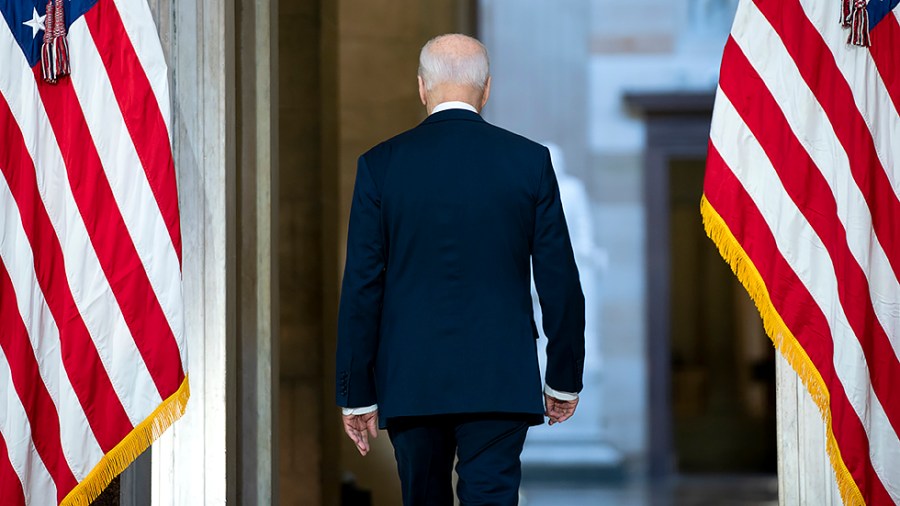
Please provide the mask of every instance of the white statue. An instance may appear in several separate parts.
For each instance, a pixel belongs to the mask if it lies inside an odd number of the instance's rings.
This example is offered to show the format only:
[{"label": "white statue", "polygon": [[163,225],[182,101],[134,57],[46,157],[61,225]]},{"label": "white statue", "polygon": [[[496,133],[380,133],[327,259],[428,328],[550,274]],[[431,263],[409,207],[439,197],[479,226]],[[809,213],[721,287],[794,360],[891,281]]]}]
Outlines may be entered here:
[{"label": "white statue", "polygon": [[[544,143],[550,152],[551,159],[558,181],[563,208],[565,215],[585,297],[585,345],[586,349],[585,372],[600,369],[601,359],[599,343],[597,285],[601,273],[605,270],[608,260],[606,251],[597,247],[594,238],[594,229],[592,212],[589,198],[585,186],[581,180],[567,173],[564,155],[560,147],[553,143]],[[536,322],[540,335],[544,338],[539,303],[535,288],[532,283],[532,295]]]},{"label": "white statue", "polygon": [[[551,429],[548,425],[537,427],[529,434],[522,457],[523,465],[545,465],[549,463],[569,462],[573,464],[612,468],[622,465],[623,457],[620,451],[607,442],[604,403],[599,325],[599,279],[608,262],[607,252],[598,247],[594,239],[594,222],[591,203],[582,180],[567,173],[565,160],[559,146],[546,142],[559,184],[561,200],[567,223],[585,297],[585,352],[584,389],[580,396],[578,411],[569,421]],[[541,314],[536,289],[532,283],[532,294],[535,319],[540,335],[544,337]],[[539,339],[541,367],[545,368],[545,350],[547,339]]]}]

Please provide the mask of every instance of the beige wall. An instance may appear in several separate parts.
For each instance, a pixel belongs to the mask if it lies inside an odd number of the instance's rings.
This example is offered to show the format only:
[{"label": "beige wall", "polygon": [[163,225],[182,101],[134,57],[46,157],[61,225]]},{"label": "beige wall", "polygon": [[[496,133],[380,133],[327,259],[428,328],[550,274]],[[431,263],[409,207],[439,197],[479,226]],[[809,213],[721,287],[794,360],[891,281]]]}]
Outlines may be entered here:
[{"label": "beige wall", "polygon": [[279,87],[281,91],[279,104],[280,178],[277,196],[279,205],[280,329],[279,433],[280,503],[284,505],[313,505],[321,503],[324,489],[322,485],[322,401],[320,393],[324,386],[322,368],[323,359],[322,233],[320,190],[322,168],[319,46],[320,42],[320,8],[317,2],[284,2],[280,5],[279,28]]},{"label": "beige wall", "polygon": [[424,111],[418,100],[415,77],[419,47],[431,36],[451,31],[466,31],[473,26],[473,1],[467,0],[321,0],[317,2],[286,2],[279,5],[280,137],[279,235],[281,340],[280,363],[280,502],[285,505],[338,504],[338,483],[346,470],[354,474],[361,488],[372,490],[375,506],[391,506],[401,503],[393,453],[386,433],[380,434],[369,457],[361,458],[345,440],[333,398],[333,358],[336,330],[335,324],[349,210],[358,156],[376,143],[412,127],[423,119]]}]

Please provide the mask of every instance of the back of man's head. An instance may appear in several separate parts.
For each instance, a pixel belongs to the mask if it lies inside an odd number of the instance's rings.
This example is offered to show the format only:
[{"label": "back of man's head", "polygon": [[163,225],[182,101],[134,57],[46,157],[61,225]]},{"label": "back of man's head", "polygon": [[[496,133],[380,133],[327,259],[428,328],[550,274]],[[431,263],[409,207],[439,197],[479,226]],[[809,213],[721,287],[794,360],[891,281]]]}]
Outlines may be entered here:
[{"label": "back of man's head", "polygon": [[470,87],[483,93],[490,74],[489,58],[486,48],[477,39],[461,34],[447,34],[433,38],[424,45],[420,53],[419,67],[418,74],[424,82],[426,90],[431,91],[437,86],[445,84]]}]

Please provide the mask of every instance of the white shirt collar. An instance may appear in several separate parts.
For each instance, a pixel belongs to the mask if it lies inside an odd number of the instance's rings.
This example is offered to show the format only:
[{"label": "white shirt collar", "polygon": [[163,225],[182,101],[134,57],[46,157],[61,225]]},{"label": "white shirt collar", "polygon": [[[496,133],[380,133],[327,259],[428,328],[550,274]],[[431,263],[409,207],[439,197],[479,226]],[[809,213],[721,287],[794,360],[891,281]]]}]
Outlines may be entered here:
[{"label": "white shirt collar", "polygon": [[462,109],[477,113],[478,112],[476,108],[470,104],[460,101],[446,101],[448,102],[443,102],[434,107],[431,114],[437,113],[443,111],[451,109]]}]

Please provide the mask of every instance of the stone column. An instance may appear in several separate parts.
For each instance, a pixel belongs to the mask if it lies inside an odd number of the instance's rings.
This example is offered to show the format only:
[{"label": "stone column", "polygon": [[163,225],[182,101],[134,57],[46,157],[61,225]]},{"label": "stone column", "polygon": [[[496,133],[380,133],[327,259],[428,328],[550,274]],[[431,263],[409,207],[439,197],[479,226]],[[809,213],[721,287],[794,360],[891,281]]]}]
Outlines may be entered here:
[{"label": "stone column", "polygon": [[272,399],[274,317],[272,280],[273,218],[270,194],[277,175],[276,144],[271,134],[277,115],[271,104],[277,99],[273,79],[277,66],[272,63],[272,2],[244,0],[150,0],[170,69],[170,93],[173,104],[171,133],[178,181],[184,250],[183,262],[188,368],[192,393],[185,416],[153,446],[151,493],[152,504],[178,504],[271,503],[273,486]]},{"label": "stone column", "polygon": [[278,139],[278,2],[271,0],[239,0],[235,46],[237,83],[235,124],[237,144],[236,209],[236,255],[237,343],[234,360],[236,364],[236,409],[238,416],[236,429],[237,493],[240,504],[273,504],[278,499],[277,447],[274,427],[277,410],[279,328],[278,271],[278,200],[272,196],[278,185],[279,172]]},{"label": "stone column", "polygon": [[776,357],[776,385],[778,460],[778,480],[779,502],[780,506],[800,506],[808,504],[827,506],[840,506],[842,502],[833,470],[826,452],[826,429],[820,413],[805,387],[789,364],[779,353]]},{"label": "stone column", "polygon": [[234,242],[235,206],[233,191],[235,186],[234,97],[234,0],[200,0],[181,2],[159,0],[153,2],[171,73],[170,92],[173,101],[171,133],[179,185],[184,251],[183,256],[185,319],[192,395],[185,416],[160,438],[153,448],[151,503],[156,505],[179,504],[222,504],[236,500],[236,480],[229,480],[236,472],[235,454],[226,450],[234,447],[234,427],[229,427],[228,420],[234,420],[234,364],[235,330],[234,304],[235,272]]}]

